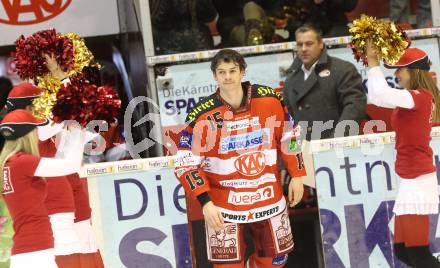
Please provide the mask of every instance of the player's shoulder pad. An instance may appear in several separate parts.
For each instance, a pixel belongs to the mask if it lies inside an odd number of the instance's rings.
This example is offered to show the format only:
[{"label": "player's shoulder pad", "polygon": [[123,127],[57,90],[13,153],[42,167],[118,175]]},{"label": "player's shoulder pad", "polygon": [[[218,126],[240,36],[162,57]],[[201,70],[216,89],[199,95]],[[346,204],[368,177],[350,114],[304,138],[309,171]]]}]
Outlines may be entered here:
[{"label": "player's shoulder pad", "polygon": [[203,98],[199,101],[198,101],[194,107],[188,114],[186,118],[186,122],[188,123],[192,123],[196,121],[199,117],[205,113],[214,109],[222,105],[222,104],[217,98],[215,93],[212,94]]},{"label": "player's shoulder pad", "polygon": [[253,97],[258,98],[264,98],[262,97],[269,98],[275,98],[282,102],[284,101],[282,93],[277,91],[271,87],[262,85],[254,84],[253,86],[252,84]]}]

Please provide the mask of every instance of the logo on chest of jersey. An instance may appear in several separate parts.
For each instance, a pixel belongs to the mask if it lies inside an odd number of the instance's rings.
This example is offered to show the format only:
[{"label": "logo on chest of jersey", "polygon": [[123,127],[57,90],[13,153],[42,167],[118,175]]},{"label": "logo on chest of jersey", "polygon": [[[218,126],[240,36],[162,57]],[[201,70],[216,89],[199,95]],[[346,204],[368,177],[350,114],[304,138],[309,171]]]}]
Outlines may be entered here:
[{"label": "logo on chest of jersey", "polygon": [[261,185],[272,182],[276,182],[276,178],[274,174],[272,173],[267,173],[256,179],[239,179],[223,180],[219,182],[222,187],[237,188],[257,188]]},{"label": "logo on chest of jersey", "polygon": [[254,192],[238,192],[230,191],[229,194],[228,199],[228,203],[236,205],[249,205],[262,201],[267,200],[274,197],[274,193],[273,186],[266,186],[268,187],[261,188]]},{"label": "logo on chest of jersey", "polygon": [[220,150],[219,148],[221,154],[225,154],[231,151],[241,150],[253,148],[257,147],[263,144],[269,144],[270,135],[270,130],[268,128],[256,130],[248,133],[234,135],[225,137],[220,140]]},{"label": "logo on chest of jersey", "polygon": [[226,122],[226,126],[228,131],[233,131],[237,130],[246,129],[251,126],[259,126],[259,118],[257,117],[251,117],[253,118],[248,118],[240,120]]},{"label": "logo on chest of jersey", "polygon": [[10,169],[9,167],[5,167],[3,171],[4,175],[3,180],[3,194],[7,194],[15,192],[11,181]]},{"label": "logo on chest of jersey", "polygon": [[266,165],[266,161],[264,152],[259,151],[255,151],[257,152],[251,152],[243,154],[236,158],[234,162],[234,166],[239,173],[246,176],[254,176],[260,174],[264,169]]},{"label": "logo on chest of jersey", "polygon": [[227,129],[229,131],[239,130],[243,129],[246,129],[251,126],[250,125],[249,119],[242,119],[244,120],[232,121],[226,123]]}]

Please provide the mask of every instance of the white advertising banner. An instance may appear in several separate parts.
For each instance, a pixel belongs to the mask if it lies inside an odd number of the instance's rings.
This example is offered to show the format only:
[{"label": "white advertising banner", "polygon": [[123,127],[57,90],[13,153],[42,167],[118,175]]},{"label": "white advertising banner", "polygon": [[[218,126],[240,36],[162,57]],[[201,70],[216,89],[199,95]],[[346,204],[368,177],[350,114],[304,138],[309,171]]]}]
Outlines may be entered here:
[{"label": "white advertising banner", "polygon": [[84,0],[30,0],[26,1],[14,0],[5,0],[0,2],[0,31],[1,35],[0,42],[0,46],[13,45],[18,36],[22,34],[26,36],[38,31],[50,28],[54,28],[61,33],[74,32],[78,34],[82,37],[106,35],[119,33],[119,24],[117,4],[117,0],[96,0],[92,1]]},{"label": "white advertising banner", "polygon": [[[394,132],[314,141],[310,143],[313,155],[318,200],[325,268],[363,267],[383,267],[402,268],[406,266],[399,262],[393,252],[394,216],[392,212],[398,184],[394,169],[395,153],[394,145],[395,137]],[[187,208],[183,188],[173,175],[174,157],[163,157],[86,165],[80,175],[88,177],[89,194],[92,208],[93,224],[99,240],[106,267],[165,267],[192,268],[187,215]],[[440,228],[438,215],[431,215],[430,248],[437,256],[440,251]],[[435,165],[440,168],[440,128],[434,128],[431,134]]]},{"label": "white advertising banner", "polygon": [[137,267],[192,268],[192,260],[191,260],[185,197],[183,188],[175,177],[172,158],[152,158],[148,159],[113,162],[86,166],[83,170],[87,176],[94,228],[100,243],[100,248],[104,259],[105,267]]},{"label": "white advertising banner", "polygon": [[[318,200],[324,255],[325,268],[364,267],[388,267],[399,268],[408,267],[397,259],[393,251],[394,215],[392,211],[398,187],[398,179],[394,169],[395,155],[394,133],[383,133],[370,135],[315,141],[310,142],[313,152]],[[438,215],[430,215],[430,248],[437,256],[440,251],[440,228]],[[438,169],[440,165],[439,159],[440,147],[440,129],[436,127],[431,134],[433,138],[431,143],[434,153],[434,162]]]},{"label": "white advertising banner", "polygon": [[[166,75],[157,77],[156,82],[158,91],[161,116],[161,122],[164,127],[179,125],[184,123],[187,113],[193,108],[200,98],[207,96],[215,92],[217,86],[210,68],[210,62],[204,62],[202,63],[196,63],[175,65],[168,68]],[[293,54],[289,52],[285,53],[250,57],[246,57],[247,69],[243,81],[249,81],[254,84],[260,84],[276,88],[281,88],[285,79],[283,75],[283,70],[291,65],[293,58]]]}]

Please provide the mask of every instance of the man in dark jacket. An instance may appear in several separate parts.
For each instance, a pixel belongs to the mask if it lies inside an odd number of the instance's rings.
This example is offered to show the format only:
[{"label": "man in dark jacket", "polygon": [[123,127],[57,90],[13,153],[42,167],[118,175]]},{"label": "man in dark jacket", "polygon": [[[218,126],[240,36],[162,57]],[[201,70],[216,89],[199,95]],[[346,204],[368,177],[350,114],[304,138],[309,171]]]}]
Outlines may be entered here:
[{"label": "man in dark jacket", "polygon": [[[305,168],[310,170],[314,170],[309,144],[309,140],[332,138],[336,136],[358,135],[359,131],[358,124],[366,115],[366,96],[362,88],[362,78],[353,64],[328,55],[322,39],[322,32],[313,26],[309,25],[303,25],[295,31],[297,50],[297,55],[288,71],[283,90],[285,103],[295,122],[302,127],[301,135],[308,140],[303,142],[302,150]],[[314,187],[315,183],[313,171],[311,175],[303,179],[306,185]],[[283,163],[281,163],[281,178],[285,186],[289,181],[286,177],[286,172]],[[306,203],[312,204],[317,201],[312,197]]]},{"label": "man in dark jacket", "polygon": [[[307,140],[331,138],[335,136],[341,136],[347,133],[347,128],[344,128],[344,124],[354,125],[365,118],[366,102],[366,96],[362,89],[362,78],[353,64],[328,55],[322,39],[322,32],[310,25],[304,25],[296,31],[297,56],[289,69],[283,90],[285,101],[294,120],[302,125]],[[357,135],[357,130],[352,127],[349,133]],[[340,127],[335,127],[341,122]]]}]

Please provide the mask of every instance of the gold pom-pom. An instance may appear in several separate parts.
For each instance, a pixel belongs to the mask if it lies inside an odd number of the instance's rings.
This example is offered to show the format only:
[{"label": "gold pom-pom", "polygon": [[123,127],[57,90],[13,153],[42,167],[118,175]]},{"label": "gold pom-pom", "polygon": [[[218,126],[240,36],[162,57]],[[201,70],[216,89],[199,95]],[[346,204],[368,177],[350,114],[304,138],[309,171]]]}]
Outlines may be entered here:
[{"label": "gold pom-pom", "polygon": [[[46,75],[37,77],[38,83],[38,87],[45,89],[45,92],[39,97],[33,100],[33,105],[32,112],[36,117],[43,118],[52,118],[52,109],[56,102],[57,101],[56,96],[61,86],[59,79],[49,74]],[[69,77],[75,76],[81,73],[84,67],[90,66],[100,68],[102,67],[98,64],[91,64],[94,58],[93,54],[87,47],[83,38],[75,33],[68,33],[61,36],[69,39],[72,41],[71,46],[73,46],[73,67],[66,72]]]},{"label": "gold pom-pom", "polygon": [[360,19],[354,20],[352,26],[349,30],[352,35],[351,45],[355,52],[355,56],[357,60],[362,59],[366,63],[365,55],[366,43],[367,40],[371,40],[376,50],[378,56],[389,64],[393,64],[397,62],[404,53],[406,48],[409,46],[410,42],[406,34],[392,22],[384,21],[380,21],[370,16],[362,15]]},{"label": "gold pom-pom", "polygon": [[[87,47],[85,44],[85,40],[75,33],[68,33],[62,36],[69,38],[72,42],[73,44],[74,64],[73,69],[68,71],[68,73],[69,77],[73,75],[75,75],[81,72],[84,67],[89,66],[92,61],[93,61],[94,57],[92,53]],[[95,66],[99,68],[101,67],[97,64],[96,64],[92,66]]]},{"label": "gold pom-pom", "polygon": [[60,81],[56,78],[47,74],[46,76],[37,77],[38,81],[38,87],[45,89],[44,93],[39,97],[32,101],[33,105],[32,106],[32,112],[36,117],[41,118],[50,118],[52,109],[56,102],[56,95],[59,90],[61,86]]}]

